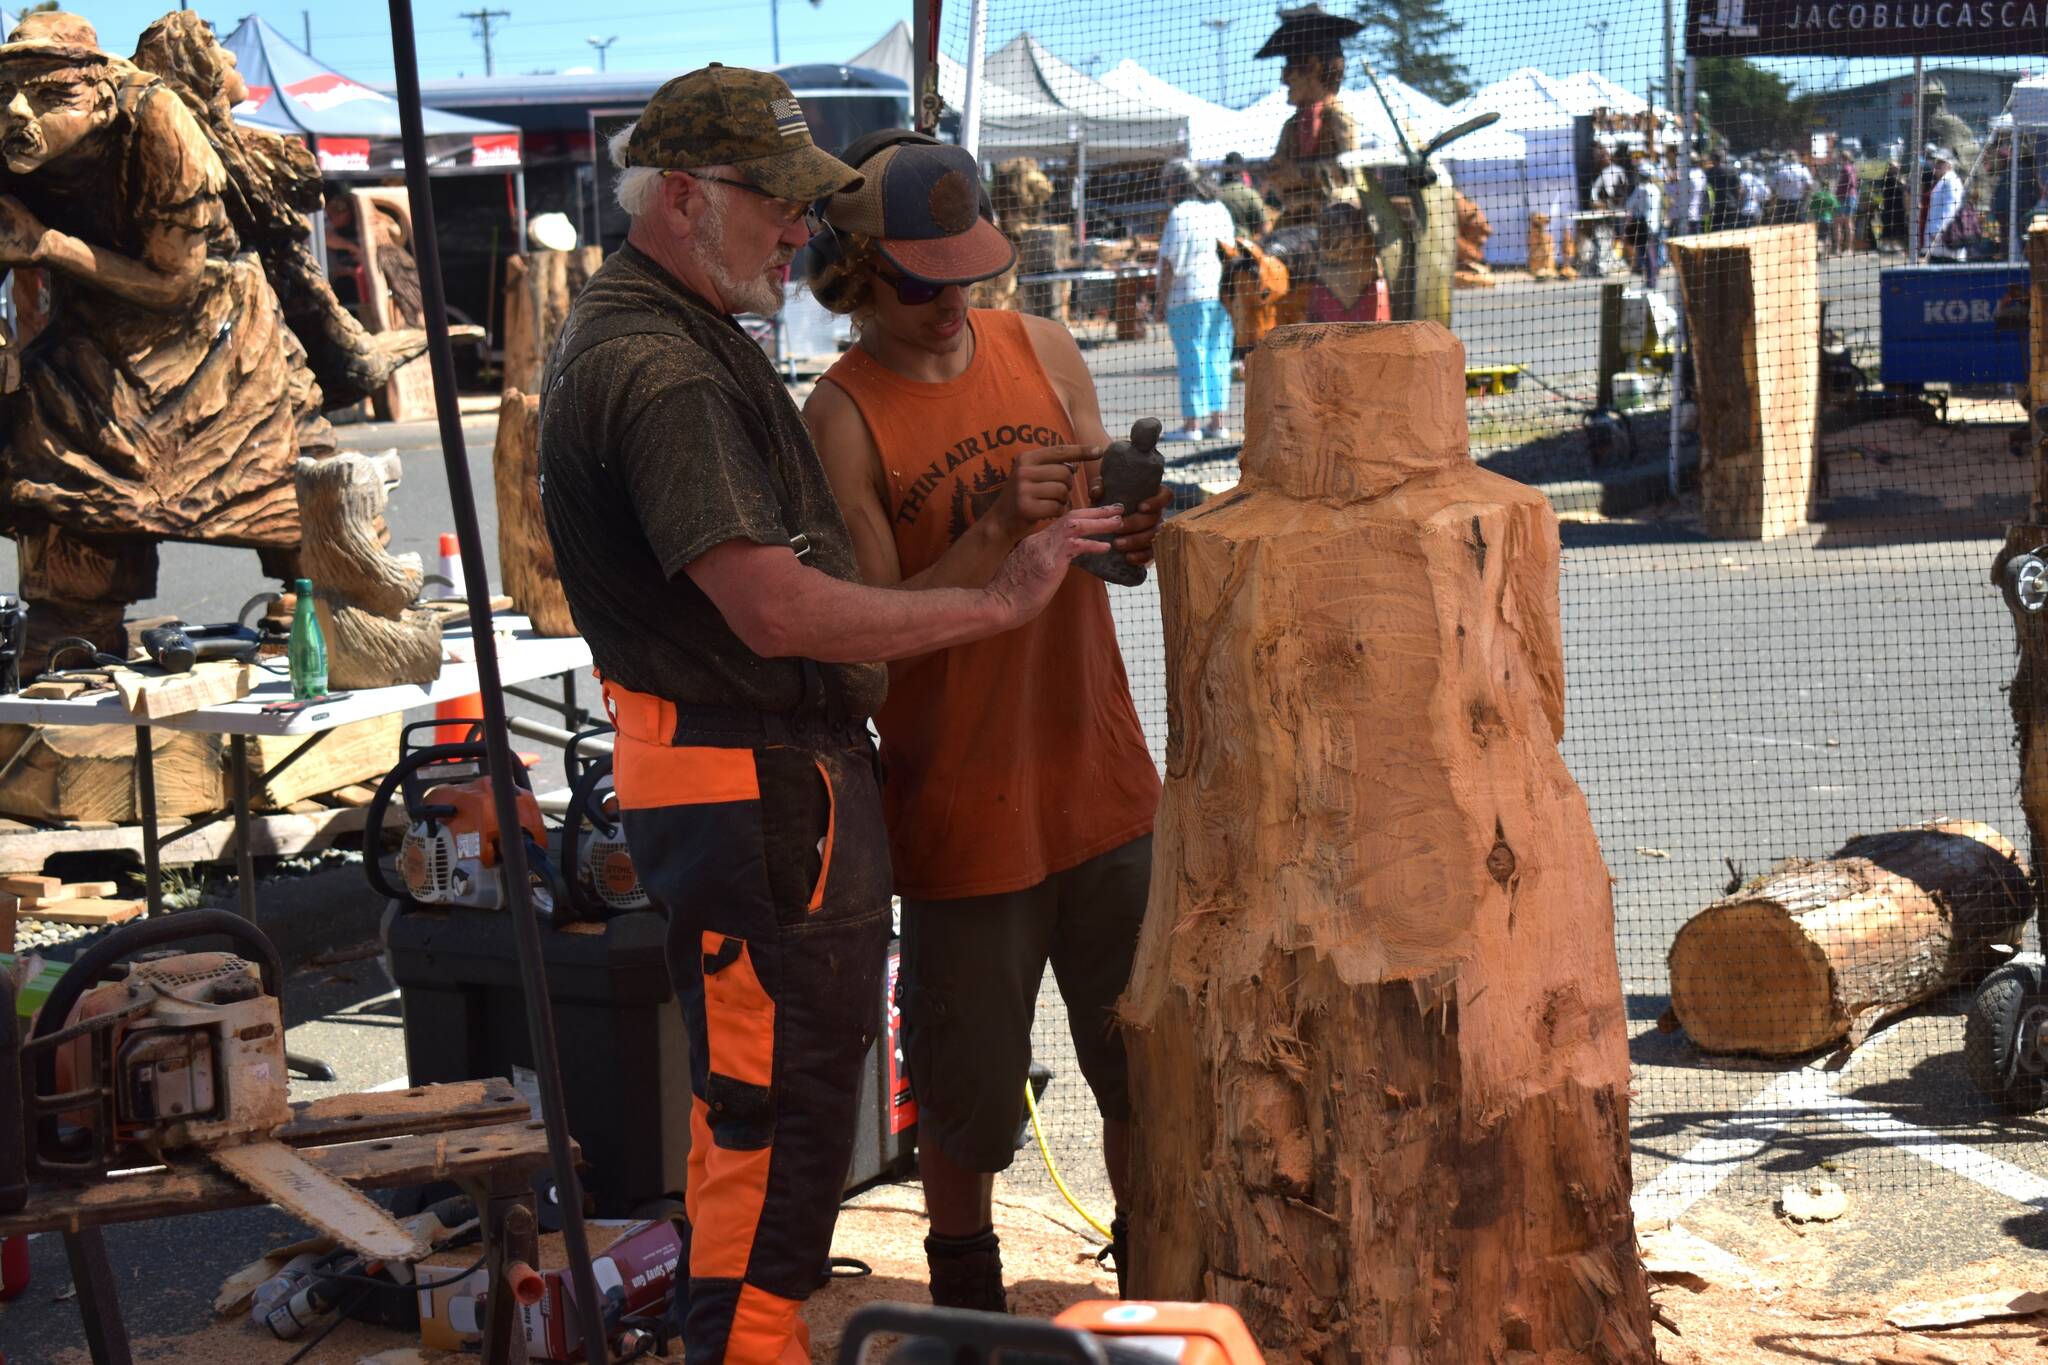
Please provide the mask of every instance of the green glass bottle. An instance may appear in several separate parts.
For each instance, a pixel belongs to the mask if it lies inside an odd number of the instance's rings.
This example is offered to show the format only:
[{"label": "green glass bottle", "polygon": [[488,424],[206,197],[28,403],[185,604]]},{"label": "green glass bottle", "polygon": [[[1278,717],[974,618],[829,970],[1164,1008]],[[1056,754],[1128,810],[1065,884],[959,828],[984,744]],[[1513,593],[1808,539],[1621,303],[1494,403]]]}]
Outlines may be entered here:
[{"label": "green glass bottle", "polygon": [[293,697],[300,700],[324,696],[328,691],[328,658],[326,644],[314,607],[313,588],[309,579],[299,578],[295,585],[296,605],[288,648],[288,661]]}]

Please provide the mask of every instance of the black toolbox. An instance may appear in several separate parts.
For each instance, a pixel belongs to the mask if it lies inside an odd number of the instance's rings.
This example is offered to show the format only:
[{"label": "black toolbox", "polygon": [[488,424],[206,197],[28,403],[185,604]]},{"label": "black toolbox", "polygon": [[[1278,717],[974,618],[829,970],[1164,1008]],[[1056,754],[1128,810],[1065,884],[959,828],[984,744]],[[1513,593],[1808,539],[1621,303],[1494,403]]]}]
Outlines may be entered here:
[{"label": "black toolbox", "polygon": [[[586,1164],[585,1183],[599,1217],[628,1217],[653,1200],[683,1196],[690,1139],[687,1032],[670,985],[664,955],[665,919],[656,912],[622,913],[591,933],[541,929],[542,955],[551,996],[568,1123]],[[386,910],[381,931],[392,976],[400,988],[409,1079],[414,1085],[503,1076],[532,1096],[532,1059],[511,923],[503,911],[421,906],[394,900]],[[892,941],[878,1012],[877,1040],[864,1067],[848,1190],[907,1175],[914,1167],[915,1109],[909,1098],[891,989],[896,976],[897,946]]]}]

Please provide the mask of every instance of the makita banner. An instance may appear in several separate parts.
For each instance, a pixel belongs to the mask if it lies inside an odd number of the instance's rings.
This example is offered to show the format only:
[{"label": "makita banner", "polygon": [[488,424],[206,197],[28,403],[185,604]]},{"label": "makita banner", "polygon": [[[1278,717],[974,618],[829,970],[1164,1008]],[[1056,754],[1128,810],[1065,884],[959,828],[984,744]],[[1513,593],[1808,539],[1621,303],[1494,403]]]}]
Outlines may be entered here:
[{"label": "makita banner", "polygon": [[1860,0],[1856,3],[1804,0],[1689,0],[1686,52],[1700,56],[1777,56],[1803,54],[1849,57],[1884,56],[2019,56],[2048,54],[2048,0]]}]

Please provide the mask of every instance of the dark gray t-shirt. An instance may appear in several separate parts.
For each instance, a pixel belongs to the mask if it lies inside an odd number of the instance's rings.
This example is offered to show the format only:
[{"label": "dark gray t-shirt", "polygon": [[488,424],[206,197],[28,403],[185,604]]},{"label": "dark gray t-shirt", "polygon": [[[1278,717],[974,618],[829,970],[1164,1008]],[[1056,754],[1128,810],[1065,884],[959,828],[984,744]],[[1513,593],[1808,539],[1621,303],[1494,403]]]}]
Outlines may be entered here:
[{"label": "dark gray t-shirt", "polygon": [[[842,580],[860,581],[849,535],[796,405],[755,340],[629,244],[609,258],[578,295],[550,359],[541,390],[539,460],[543,510],[568,604],[603,676],[624,687],[683,703],[790,713],[804,700],[803,666],[795,659],[764,659],[747,648],[683,569],[708,549],[733,539],[780,546],[801,532],[812,547],[805,563]],[[869,717],[884,697],[887,674],[882,665],[818,665],[825,691],[849,720]],[[572,357],[578,336],[599,329],[668,328],[672,334],[615,335]]]}]

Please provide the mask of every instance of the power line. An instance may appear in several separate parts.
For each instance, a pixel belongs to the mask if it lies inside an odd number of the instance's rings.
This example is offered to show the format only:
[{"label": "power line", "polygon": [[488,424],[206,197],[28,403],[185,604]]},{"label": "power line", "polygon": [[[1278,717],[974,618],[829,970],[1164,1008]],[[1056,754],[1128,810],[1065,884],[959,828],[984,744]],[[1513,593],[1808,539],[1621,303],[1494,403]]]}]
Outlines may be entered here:
[{"label": "power line", "polygon": [[492,19],[510,19],[509,11],[484,8],[476,11],[459,12],[458,16],[473,21],[474,31],[482,46],[486,77],[494,74],[492,47]]}]

